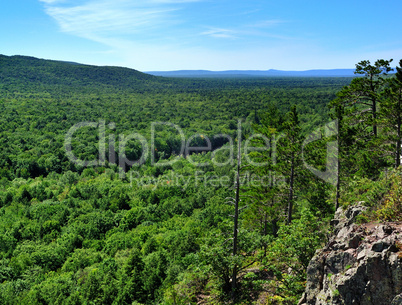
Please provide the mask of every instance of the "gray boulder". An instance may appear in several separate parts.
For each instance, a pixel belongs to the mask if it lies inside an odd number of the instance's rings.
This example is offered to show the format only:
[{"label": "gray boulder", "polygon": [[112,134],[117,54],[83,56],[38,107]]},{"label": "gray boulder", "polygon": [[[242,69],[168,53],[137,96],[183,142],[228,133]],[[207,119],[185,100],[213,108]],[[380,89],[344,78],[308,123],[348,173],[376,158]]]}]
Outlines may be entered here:
[{"label": "gray boulder", "polygon": [[332,223],[334,227],[333,235],[328,244],[323,249],[318,250],[308,266],[306,290],[298,305],[317,305],[340,304],[347,305],[351,304],[362,305],[391,305],[402,304],[402,223],[381,224],[377,223],[364,224],[359,226],[354,223],[355,218],[367,208],[358,204],[345,211],[339,208]]}]

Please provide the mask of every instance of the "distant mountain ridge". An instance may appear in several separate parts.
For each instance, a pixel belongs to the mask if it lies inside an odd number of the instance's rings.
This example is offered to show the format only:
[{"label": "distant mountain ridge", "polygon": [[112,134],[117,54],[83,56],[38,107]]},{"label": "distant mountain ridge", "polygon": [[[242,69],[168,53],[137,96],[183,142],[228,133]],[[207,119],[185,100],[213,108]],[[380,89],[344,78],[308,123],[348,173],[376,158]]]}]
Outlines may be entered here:
[{"label": "distant mountain ridge", "polygon": [[144,72],[155,76],[174,77],[351,77],[355,76],[354,73],[355,69],[334,69],[322,70],[318,69],[314,70],[298,71],[287,71],[271,69],[266,71],[260,70],[234,70],[220,71],[198,70],[188,70],[166,71],[154,71]]},{"label": "distant mountain ridge", "polygon": [[354,77],[354,69],[311,70],[303,71],[284,71],[271,69],[266,71],[252,70],[237,70],[219,71],[197,70],[162,71],[142,72],[131,68],[108,66],[96,66],[66,61],[41,59],[33,57],[17,55],[13,56],[0,55],[0,86],[5,86],[20,83],[27,85],[54,86],[54,85],[87,87],[102,86],[121,88],[130,88],[138,90],[150,89],[158,87],[162,88],[167,88],[166,80],[162,77],[185,78],[253,78],[258,77],[262,78],[269,77]]}]

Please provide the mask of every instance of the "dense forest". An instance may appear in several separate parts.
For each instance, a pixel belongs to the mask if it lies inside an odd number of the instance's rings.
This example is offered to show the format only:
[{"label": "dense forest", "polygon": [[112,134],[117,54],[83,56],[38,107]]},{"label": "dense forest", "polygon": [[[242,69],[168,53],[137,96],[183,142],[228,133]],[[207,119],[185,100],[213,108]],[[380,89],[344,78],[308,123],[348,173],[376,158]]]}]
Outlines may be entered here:
[{"label": "dense forest", "polygon": [[307,266],[316,249],[324,244],[331,229],[329,224],[336,207],[362,202],[371,208],[359,220],[401,220],[402,210],[400,200],[402,177],[400,172],[402,109],[402,60],[391,75],[391,61],[361,62],[356,64],[356,78],[226,78],[218,79],[154,77],[131,69],[115,67],[99,67],[18,56],[0,56],[0,304],[296,304],[304,288]]}]

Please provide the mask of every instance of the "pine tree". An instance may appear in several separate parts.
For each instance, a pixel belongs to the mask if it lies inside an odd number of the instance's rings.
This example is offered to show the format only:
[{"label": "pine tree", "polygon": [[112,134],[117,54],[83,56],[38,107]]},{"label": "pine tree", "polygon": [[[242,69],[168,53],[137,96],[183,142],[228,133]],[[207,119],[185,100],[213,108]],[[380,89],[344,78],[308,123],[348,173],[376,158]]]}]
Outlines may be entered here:
[{"label": "pine tree", "polygon": [[286,116],[286,120],[283,125],[283,131],[284,137],[279,141],[278,148],[278,160],[277,169],[285,178],[287,182],[287,223],[290,224],[292,220],[295,196],[295,188],[297,176],[302,165],[301,156],[301,143],[302,145],[301,130],[299,124],[298,113],[295,105],[293,106],[290,112]]},{"label": "pine tree", "polygon": [[385,75],[391,71],[390,64],[393,60],[386,60],[380,59],[375,62],[372,66],[369,60],[364,60],[356,64],[355,74],[364,75],[364,77],[354,79],[350,87],[352,95],[356,98],[354,102],[370,108],[364,109],[361,113],[368,111],[372,116],[366,119],[370,124],[371,122],[373,136],[377,138],[378,132],[377,124],[378,112],[378,102],[380,98],[380,94],[385,81],[383,77]]},{"label": "pine tree", "polygon": [[252,161],[242,168],[242,171],[252,179],[257,181],[257,183],[248,183],[243,187],[244,197],[247,200],[248,208],[245,212],[245,218],[248,225],[258,231],[261,235],[265,236],[271,233],[276,237],[282,207],[275,170],[277,154],[277,140],[281,137],[280,132],[284,119],[282,114],[275,105],[270,104],[267,112],[262,116],[259,124],[253,124],[254,133],[260,135],[252,139],[252,144],[257,147],[261,146],[266,148],[265,150],[250,152],[247,157]]},{"label": "pine tree", "polygon": [[399,167],[401,163],[401,159],[402,117],[402,60],[399,61],[399,67],[396,67],[397,71],[394,77],[388,80],[388,87],[384,90],[382,99],[380,112],[384,129],[386,143],[390,142],[392,146],[390,152],[394,157],[394,164],[395,168]]}]

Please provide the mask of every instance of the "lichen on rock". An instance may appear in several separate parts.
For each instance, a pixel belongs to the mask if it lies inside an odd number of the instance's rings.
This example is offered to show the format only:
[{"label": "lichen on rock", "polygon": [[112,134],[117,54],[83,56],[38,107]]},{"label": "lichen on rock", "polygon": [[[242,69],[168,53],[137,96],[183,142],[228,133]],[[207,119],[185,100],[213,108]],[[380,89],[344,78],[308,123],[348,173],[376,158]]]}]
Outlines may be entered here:
[{"label": "lichen on rock", "polygon": [[354,223],[356,217],[367,208],[362,205],[355,205],[346,210],[338,209],[332,222],[334,229],[333,235],[327,245],[316,252],[307,269],[307,282],[305,292],[298,305],[358,304],[363,305],[379,305],[402,304],[402,223],[371,223],[360,225]]}]

